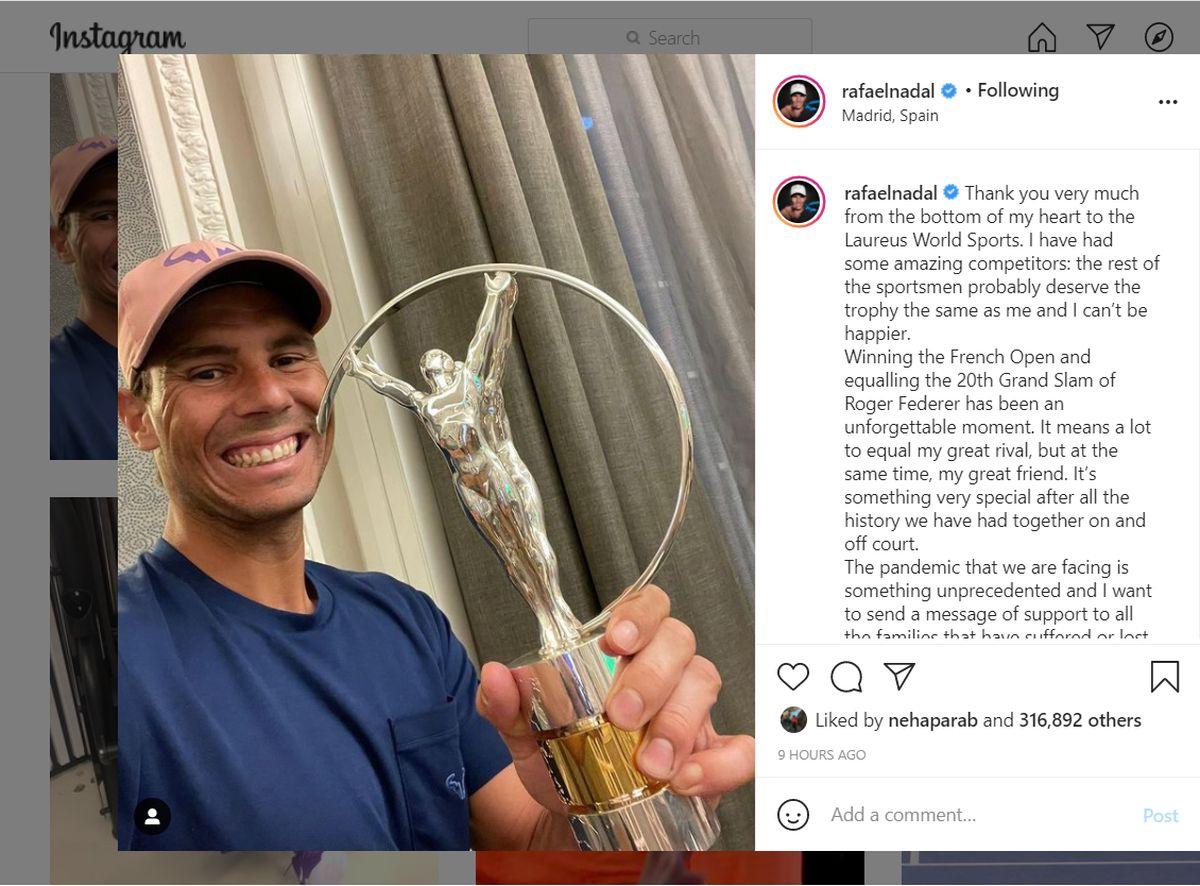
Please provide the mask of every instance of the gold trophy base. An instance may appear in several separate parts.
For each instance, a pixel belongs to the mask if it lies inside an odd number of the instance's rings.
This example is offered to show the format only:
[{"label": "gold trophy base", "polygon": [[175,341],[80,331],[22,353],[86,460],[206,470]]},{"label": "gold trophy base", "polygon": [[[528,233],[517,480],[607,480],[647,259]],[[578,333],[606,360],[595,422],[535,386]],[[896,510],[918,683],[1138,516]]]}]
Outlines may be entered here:
[{"label": "gold trophy base", "polygon": [[521,690],[523,712],[528,716],[558,793],[566,805],[573,834],[582,850],[697,851],[709,848],[721,832],[712,804],[700,798],[673,794],[664,783],[648,779],[633,764],[644,731],[624,731],[612,725],[603,714],[604,703],[615,678],[616,661],[598,648],[604,631],[603,624],[584,636],[570,649],[528,656],[510,666]]}]

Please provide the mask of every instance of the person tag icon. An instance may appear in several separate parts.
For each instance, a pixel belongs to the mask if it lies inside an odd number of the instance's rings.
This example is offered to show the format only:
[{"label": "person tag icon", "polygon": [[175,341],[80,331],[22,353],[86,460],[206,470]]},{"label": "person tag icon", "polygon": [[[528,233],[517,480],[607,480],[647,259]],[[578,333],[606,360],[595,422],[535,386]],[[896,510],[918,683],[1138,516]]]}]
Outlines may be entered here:
[{"label": "person tag icon", "polygon": [[156,836],[162,833],[169,826],[171,819],[170,807],[164,801],[158,798],[149,797],[141,800],[134,810],[134,824],[140,832],[148,836]]}]

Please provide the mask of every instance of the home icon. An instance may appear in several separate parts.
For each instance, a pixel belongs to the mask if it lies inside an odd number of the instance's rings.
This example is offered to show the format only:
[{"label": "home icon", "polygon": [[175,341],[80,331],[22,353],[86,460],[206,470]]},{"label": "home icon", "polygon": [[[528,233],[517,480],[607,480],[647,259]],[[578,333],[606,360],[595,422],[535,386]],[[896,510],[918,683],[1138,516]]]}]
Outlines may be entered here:
[{"label": "home icon", "polygon": [[1056,35],[1043,21],[1028,36],[1028,53],[1051,53],[1056,52]]}]

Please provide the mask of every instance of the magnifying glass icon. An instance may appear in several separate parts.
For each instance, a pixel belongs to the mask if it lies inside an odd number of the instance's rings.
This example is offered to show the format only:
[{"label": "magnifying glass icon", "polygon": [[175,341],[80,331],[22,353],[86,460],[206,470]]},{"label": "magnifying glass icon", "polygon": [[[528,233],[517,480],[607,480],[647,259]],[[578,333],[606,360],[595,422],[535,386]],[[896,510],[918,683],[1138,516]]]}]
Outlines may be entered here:
[{"label": "magnifying glass icon", "polygon": [[634,30],[629,30],[626,35],[627,43],[640,45],[640,36],[638,31]]}]

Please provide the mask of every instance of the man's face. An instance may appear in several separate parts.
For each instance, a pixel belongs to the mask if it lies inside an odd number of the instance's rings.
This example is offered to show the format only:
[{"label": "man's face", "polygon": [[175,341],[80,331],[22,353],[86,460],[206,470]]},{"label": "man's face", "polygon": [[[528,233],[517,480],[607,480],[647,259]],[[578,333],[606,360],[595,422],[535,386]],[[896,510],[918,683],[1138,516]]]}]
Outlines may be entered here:
[{"label": "man's face", "polygon": [[260,286],[232,284],[197,297],[174,312],[158,335],[150,360],[151,390],[147,408],[152,437],[134,440],[143,449],[157,449],[160,474],[173,506],[229,525],[246,526],[294,515],[313,498],[332,450],[332,424],[324,437],[315,433],[315,418],[327,380],[310,333],[299,323],[283,298]]},{"label": "man's face", "polygon": [[804,93],[792,93],[790,97],[790,103],[792,111],[802,111],[804,107],[806,96]]},{"label": "man's face", "polygon": [[52,243],[60,260],[71,266],[81,291],[97,298],[115,309],[117,293],[117,201],[118,197],[116,164],[103,163],[88,174],[75,192],[60,224],[51,230]]},{"label": "man's face", "polygon": [[790,197],[790,204],[792,209],[798,212],[803,210],[805,205],[805,195],[801,193],[793,193]]}]

